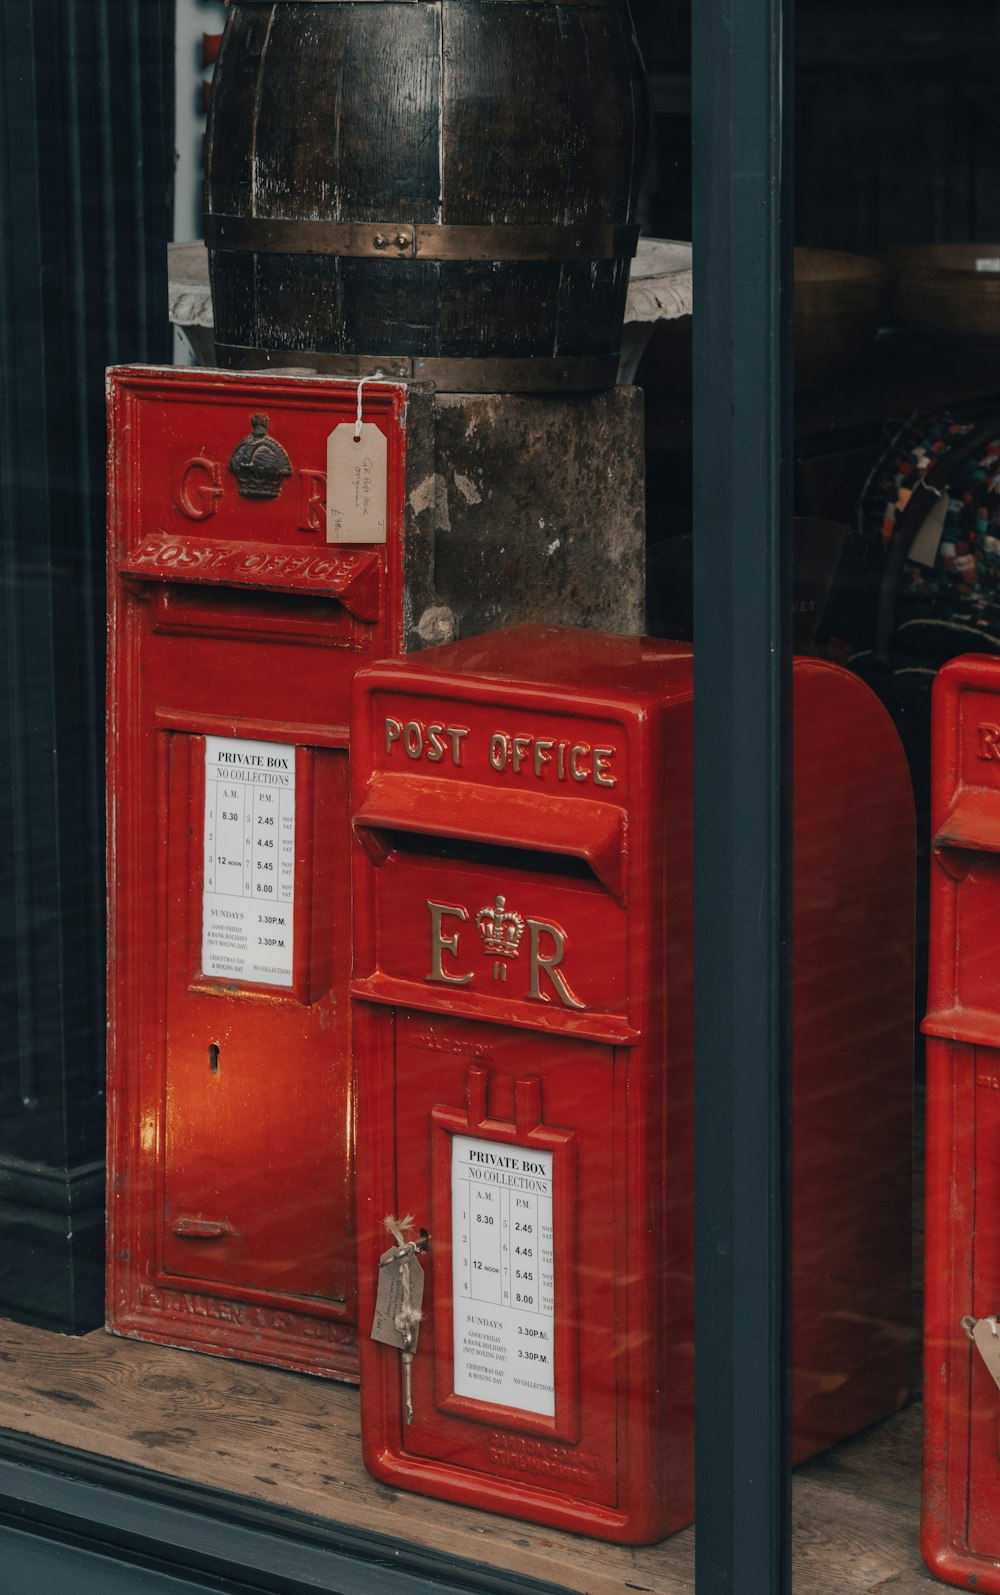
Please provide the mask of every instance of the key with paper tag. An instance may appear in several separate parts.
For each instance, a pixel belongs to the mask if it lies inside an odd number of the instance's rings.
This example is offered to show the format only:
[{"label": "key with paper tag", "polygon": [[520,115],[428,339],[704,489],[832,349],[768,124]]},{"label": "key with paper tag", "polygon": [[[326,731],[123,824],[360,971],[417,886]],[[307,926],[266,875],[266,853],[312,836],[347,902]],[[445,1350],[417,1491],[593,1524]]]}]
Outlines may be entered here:
[{"label": "key with paper tag", "polygon": [[425,1276],[416,1253],[423,1241],[406,1241],[406,1233],[413,1225],[412,1215],[399,1221],[390,1216],[383,1221],[398,1243],[380,1255],[377,1296],[371,1332],[372,1339],[402,1352],[405,1420],[408,1425],[413,1419],[412,1390],[412,1364],[417,1345]]}]

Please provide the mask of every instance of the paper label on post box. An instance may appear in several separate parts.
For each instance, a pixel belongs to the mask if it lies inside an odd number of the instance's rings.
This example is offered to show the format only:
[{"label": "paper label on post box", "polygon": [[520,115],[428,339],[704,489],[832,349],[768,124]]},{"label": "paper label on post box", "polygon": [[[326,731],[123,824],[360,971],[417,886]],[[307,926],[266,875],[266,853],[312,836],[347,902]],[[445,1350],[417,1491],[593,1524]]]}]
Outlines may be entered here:
[{"label": "paper label on post box", "polygon": [[552,1207],[552,1152],[455,1134],[452,1145],[452,1189],[454,1394],[546,1416],[555,1415],[554,1348],[554,1245]]},{"label": "paper label on post box", "polygon": [[213,978],[288,987],[293,984],[293,929],[295,870],[295,747],[283,744],[205,736],[204,880],[202,935],[202,974]]},{"label": "paper label on post box", "polygon": [[376,424],[364,423],[359,430],[350,423],[342,423],[330,433],[327,445],[327,543],[385,543],[388,481],[386,436]]}]

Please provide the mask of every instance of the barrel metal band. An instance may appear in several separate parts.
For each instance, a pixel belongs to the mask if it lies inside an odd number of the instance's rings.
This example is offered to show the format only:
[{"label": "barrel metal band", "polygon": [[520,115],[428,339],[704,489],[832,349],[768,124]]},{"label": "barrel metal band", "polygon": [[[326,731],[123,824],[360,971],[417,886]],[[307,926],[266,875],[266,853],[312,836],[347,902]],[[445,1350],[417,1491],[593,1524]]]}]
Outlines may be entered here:
[{"label": "barrel metal band", "polygon": [[440,391],[477,393],[573,391],[614,387],[618,368],[618,356],[580,357],[463,358],[333,354],[309,351],[270,350],[216,343],[216,357],[220,365],[230,369],[276,371],[300,370],[317,374],[357,378],[379,374],[387,378],[432,381]]},{"label": "barrel metal band", "polygon": [[366,222],[242,217],[223,214],[205,215],[206,242],[210,248],[265,254],[310,254],[387,259],[417,259],[433,261],[549,261],[621,259],[634,257],[640,229],[634,225],[598,224],[551,224],[474,226],[426,223]]}]

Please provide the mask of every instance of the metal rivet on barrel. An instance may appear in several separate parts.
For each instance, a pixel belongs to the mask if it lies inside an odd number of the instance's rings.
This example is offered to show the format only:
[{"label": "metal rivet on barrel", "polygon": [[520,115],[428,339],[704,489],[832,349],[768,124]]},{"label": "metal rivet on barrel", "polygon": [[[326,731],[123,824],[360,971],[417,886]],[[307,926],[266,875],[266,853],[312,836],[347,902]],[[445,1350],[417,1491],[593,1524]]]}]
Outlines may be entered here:
[{"label": "metal rivet on barrel", "polygon": [[387,240],[384,235],[380,233],[376,233],[374,236],[372,241],[375,248],[380,250],[385,248],[387,244]]},{"label": "metal rivet on barrel", "polygon": [[409,248],[411,240],[408,234],[404,232],[399,232],[394,241],[398,249]]}]

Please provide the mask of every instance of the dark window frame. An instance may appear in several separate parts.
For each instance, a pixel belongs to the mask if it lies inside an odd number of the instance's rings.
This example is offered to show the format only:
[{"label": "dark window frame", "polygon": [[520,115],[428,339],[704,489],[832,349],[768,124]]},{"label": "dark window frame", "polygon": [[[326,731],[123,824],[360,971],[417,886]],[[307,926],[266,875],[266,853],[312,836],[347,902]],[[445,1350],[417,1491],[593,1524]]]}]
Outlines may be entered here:
[{"label": "dark window frame", "polygon": [[[697,693],[696,724],[697,1042],[698,1595],[754,1595],[788,1588],[788,1474],[785,1433],[788,1106],[787,1101],[787,817],[790,669],[787,629],[790,383],[789,52],[792,0],[697,0],[694,10],[695,453]],[[170,0],[7,0],[0,25],[0,212],[18,220],[6,228],[0,300],[8,424],[7,527],[33,513],[51,527],[72,497],[46,451],[45,417],[60,412],[51,437],[74,435],[76,484],[92,537],[102,503],[100,382],[91,368],[96,347],[109,358],[169,359],[165,282]],[[98,1589],[324,1591],[544,1590],[545,1586],[429,1554],[394,1540],[308,1520],[28,1439],[0,1435],[0,1558],[7,1568],[35,1569],[55,1595]],[[88,84],[77,75],[85,14],[96,29],[121,29],[128,57],[87,111]],[[92,181],[99,190],[104,246],[118,266],[83,290]],[[52,299],[51,271],[68,269],[69,296]],[[65,72],[52,74],[50,39],[60,38]],[[30,444],[41,453],[33,475],[19,453]],[[55,724],[61,714],[54,675],[49,689]],[[87,116],[106,116],[89,145]],[[52,195],[51,174],[63,172],[62,198]],[[66,163],[89,173],[84,191]]]}]

